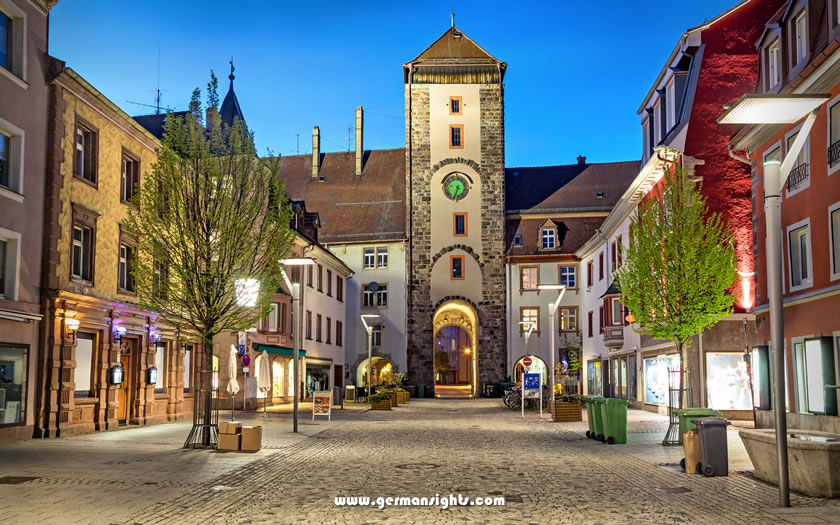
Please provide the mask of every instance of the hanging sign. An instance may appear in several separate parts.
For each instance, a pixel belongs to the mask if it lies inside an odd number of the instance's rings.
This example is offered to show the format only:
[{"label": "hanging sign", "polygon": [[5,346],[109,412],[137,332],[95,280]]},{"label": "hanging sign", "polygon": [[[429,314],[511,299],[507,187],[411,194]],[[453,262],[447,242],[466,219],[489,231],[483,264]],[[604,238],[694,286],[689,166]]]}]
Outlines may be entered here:
[{"label": "hanging sign", "polygon": [[541,374],[537,373],[523,373],[522,390],[522,416],[524,419],[524,408],[526,403],[526,399],[539,399],[540,417],[542,417],[542,399]]},{"label": "hanging sign", "polygon": [[317,391],[313,393],[313,421],[316,415],[326,415],[330,421],[331,419],[332,391]]},{"label": "hanging sign", "polygon": [[243,367],[247,367],[251,364],[251,360],[250,355],[246,354],[242,356],[241,361]]}]

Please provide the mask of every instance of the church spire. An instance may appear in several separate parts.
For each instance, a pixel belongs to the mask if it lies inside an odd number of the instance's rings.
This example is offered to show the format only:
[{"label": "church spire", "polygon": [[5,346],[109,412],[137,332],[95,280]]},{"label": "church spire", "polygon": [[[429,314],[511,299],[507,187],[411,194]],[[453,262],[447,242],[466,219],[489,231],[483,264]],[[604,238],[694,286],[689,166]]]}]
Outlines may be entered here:
[{"label": "church spire", "polygon": [[219,112],[222,123],[232,127],[234,120],[238,117],[244,124],[245,120],[234,90],[233,82],[235,77],[234,73],[235,69],[232,57],[229,63],[231,68],[229,76],[230,84],[229,90],[224,99]]}]

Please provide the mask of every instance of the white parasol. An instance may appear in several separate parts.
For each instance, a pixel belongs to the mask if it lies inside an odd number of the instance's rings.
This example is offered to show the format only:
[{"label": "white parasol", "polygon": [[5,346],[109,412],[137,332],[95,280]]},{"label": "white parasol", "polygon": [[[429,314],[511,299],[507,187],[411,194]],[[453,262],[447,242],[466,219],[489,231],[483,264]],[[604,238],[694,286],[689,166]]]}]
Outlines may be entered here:
[{"label": "white parasol", "polygon": [[258,389],[265,394],[264,401],[264,422],[266,417],[266,410],[267,398],[272,389],[272,385],[271,368],[267,352],[264,350],[261,355],[261,357],[258,372]]},{"label": "white parasol", "polygon": [[228,376],[229,378],[226,389],[229,394],[231,394],[232,408],[232,421],[234,418],[234,396],[240,389],[237,379],[237,364],[238,356],[236,347],[231,343],[231,350],[228,365]]}]

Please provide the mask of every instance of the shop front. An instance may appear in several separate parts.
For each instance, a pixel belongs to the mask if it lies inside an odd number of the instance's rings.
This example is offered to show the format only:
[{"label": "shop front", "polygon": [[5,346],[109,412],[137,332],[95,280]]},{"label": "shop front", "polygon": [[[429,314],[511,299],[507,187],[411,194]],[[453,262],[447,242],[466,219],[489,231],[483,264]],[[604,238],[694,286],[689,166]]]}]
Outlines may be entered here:
[{"label": "shop front", "polygon": [[604,367],[601,359],[593,359],[587,361],[587,394],[591,396],[603,396],[603,373]]},{"label": "shop front", "polygon": [[667,407],[669,403],[668,398],[672,377],[678,377],[678,372],[680,369],[680,359],[678,354],[674,353],[672,354],[663,354],[644,357],[643,362],[644,393],[643,401],[646,408],[653,409]]},{"label": "shop front", "polygon": [[332,366],[332,361],[322,359],[308,358],[306,362],[305,383],[305,397],[311,399],[313,392],[330,390],[333,384],[331,376]]},{"label": "shop front", "polygon": [[635,352],[631,352],[623,355],[611,355],[608,364],[609,368],[608,379],[605,397],[625,399],[629,401],[635,401],[637,398],[637,368],[636,364],[637,360]]},{"label": "shop front", "polygon": [[[288,347],[263,344],[256,344],[254,364],[251,368],[251,376],[258,381],[261,367],[262,351],[266,352],[270,361],[271,379],[271,387],[269,405],[293,402],[294,390],[294,370],[293,349]],[[308,379],[308,372],[309,364],[306,358],[307,354],[305,350],[299,349],[299,369],[300,377]],[[257,389],[257,399],[264,399],[269,395]],[[306,395],[305,385],[307,381],[301,381],[301,398]]]}]

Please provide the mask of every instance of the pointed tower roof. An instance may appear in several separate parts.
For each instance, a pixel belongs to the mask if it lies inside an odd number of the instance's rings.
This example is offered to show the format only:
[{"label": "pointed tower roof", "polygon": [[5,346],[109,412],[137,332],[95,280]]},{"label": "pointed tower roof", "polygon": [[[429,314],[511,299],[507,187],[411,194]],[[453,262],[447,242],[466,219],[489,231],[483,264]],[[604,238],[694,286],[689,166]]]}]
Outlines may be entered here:
[{"label": "pointed tower roof", "polygon": [[496,63],[500,62],[453,25],[438,39],[411,62],[417,63]]},{"label": "pointed tower roof", "polygon": [[233,125],[234,120],[237,116],[244,124],[245,119],[234,91],[233,81],[235,77],[234,72],[235,69],[231,58],[231,72],[229,76],[230,82],[229,90],[223,101],[219,112],[220,114],[221,122],[229,126]]}]

